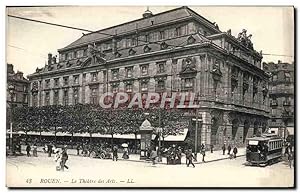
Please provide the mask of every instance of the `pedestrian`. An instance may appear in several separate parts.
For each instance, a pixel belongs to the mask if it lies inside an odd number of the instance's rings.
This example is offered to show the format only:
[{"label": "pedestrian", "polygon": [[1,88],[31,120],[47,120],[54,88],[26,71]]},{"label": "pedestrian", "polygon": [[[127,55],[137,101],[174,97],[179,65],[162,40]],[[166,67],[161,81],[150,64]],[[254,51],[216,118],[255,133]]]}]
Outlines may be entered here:
[{"label": "pedestrian", "polygon": [[77,152],[77,155],[79,155],[80,148],[80,144],[77,144],[76,148]]},{"label": "pedestrian", "polygon": [[233,150],[234,157],[235,159],[238,152],[238,150],[236,146],[235,146]]},{"label": "pedestrian", "polygon": [[32,156],[30,154],[31,149],[30,144],[27,143],[26,150],[27,154],[27,158],[28,157]]},{"label": "pedestrian", "polygon": [[53,147],[51,143],[49,144],[47,150],[48,148],[48,157],[52,157],[51,156],[53,149]]},{"label": "pedestrian", "polygon": [[61,171],[64,171],[64,168],[69,169],[69,168],[70,167],[66,166],[66,162],[68,159],[67,149],[65,145],[63,149],[62,148],[61,159]]},{"label": "pedestrian", "polygon": [[186,153],[186,159],[188,160],[187,165],[188,168],[190,164],[194,167],[192,168],[195,168],[195,165],[193,163],[193,159],[195,159],[195,157],[193,155],[191,150],[188,150]]},{"label": "pedestrian", "polygon": [[228,148],[228,155],[230,155],[231,151],[231,145],[229,143]]},{"label": "pedestrian", "polygon": [[61,156],[61,154],[57,148],[54,152],[55,153],[54,158],[54,159],[56,163],[56,171],[60,171],[61,169],[62,162],[61,164],[62,161]]},{"label": "pedestrian", "polygon": [[222,147],[223,155],[225,155],[226,147],[224,143]]},{"label": "pedestrian", "polygon": [[38,145],[34,144],[33,149],[33,155],[34,157],[38,157],[37,154],[37,146]]},{"label": "pedestrian", "polygon": [[288,154],[288,160],[290,169],[292,167],[293,159],[293,153],[291,150]]},{"label": "pedestrian", "polygon": [[125,159],[129,159],[129,155],[128,148],[126,147],[124,147],[124,150],[122,158]]},{"label": "pedestrian", "polygon": [[113,161],[116,160],[117,162],[118,156],[118,150],[117,146],[114,146],[113,149],[113,155],[112,159]]},{"label": "pedestrian", "polygon": [[155,165],[155,161],[157,157],[157,151],[154,149],[153,149],[150,154],[150,158],[152,162],[152,165]]},{"label": "pedestrian", "polygon": [[205,156],[205,146],[203,144],[202,148],[203,147],[201,150],[202,158],[202,162],[205,162],[205,158],[204,160]]},{"label": "pedestrian", "polygon": [[212,143],[210,146],[211,153],[213,153],[214,145]]}]

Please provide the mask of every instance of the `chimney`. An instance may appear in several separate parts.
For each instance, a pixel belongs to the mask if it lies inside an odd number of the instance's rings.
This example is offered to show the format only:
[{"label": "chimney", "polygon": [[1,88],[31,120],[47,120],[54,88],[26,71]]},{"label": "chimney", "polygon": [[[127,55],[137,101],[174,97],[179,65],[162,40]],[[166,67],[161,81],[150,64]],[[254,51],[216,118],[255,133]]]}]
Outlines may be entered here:
[{"label": "chimney", "polygon": [[48,53],[48,65],[51,65],[52,63],[52,54],[50,53]]},{"label": "chimney", "polygon": [[283,62],[280,60],[278,60],[278,64],[281,64]]},{"label": "chimney", "polygon": [[14,66],[11,64],[7,64],[7,73],[12,74],[14,73]]}]

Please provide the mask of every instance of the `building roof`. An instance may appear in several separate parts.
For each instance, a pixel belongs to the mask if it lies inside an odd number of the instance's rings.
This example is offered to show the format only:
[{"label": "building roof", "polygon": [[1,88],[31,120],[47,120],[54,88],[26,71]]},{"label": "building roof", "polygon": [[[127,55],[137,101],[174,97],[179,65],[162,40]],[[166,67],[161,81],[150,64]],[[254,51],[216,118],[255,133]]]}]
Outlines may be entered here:
[{"label": "building roof", "polygon": [[[77,40],[65,47],[61,49],[59,49],[59,51],[67,49],[70,49],[79,46],[105,38],[107,38],[111,37],[117,33],[117,34],[121,34],[130,32],[134,32],[135,30],[140,29],[146,28],[151,26],[163,24],[172,21],[185,18],[192,17],[196,18],[201,19],[211,28],[219,32],[219,30],[215,28],[214,24],[198,14],[189,8],[185,6],[163,12],[156,14],[155,14],[151,17],[143,18],[128,22],[118,25],[100,30],[90,33],[84,35]],[[152,23],[151,21],[153,21],[153,25]],[[107,35],[104,34],[109,34]]]}]

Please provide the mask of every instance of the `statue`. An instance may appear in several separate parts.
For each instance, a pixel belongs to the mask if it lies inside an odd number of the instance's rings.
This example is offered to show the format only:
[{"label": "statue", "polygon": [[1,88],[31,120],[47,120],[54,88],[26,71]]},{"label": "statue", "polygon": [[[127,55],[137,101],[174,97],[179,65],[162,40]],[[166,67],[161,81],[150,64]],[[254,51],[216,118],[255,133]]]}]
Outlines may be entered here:
[{"label": "statue", "polygon": [[239,33],[237,39],[240,43],[249,49],[253,50],[253,43],[251,41],[252,34],[251,34],[247,36],[247,30],[245,29],[243,29],[242,32]]},{"label": "statue", "polygon": [[91,63],[94,64],[100,61],[105,61],[104,56],[106,55],[100,51],[102,50],[98,50],[95,44],[94,45],[94,46],[89,44],[88,47],[88,55],[90,59],[91,57],[92,61]]},{"label": "statue", "polygon": [[227,29],[227,34],[230,35],[231,35],[231,29],[229,29],[228,31]]}]

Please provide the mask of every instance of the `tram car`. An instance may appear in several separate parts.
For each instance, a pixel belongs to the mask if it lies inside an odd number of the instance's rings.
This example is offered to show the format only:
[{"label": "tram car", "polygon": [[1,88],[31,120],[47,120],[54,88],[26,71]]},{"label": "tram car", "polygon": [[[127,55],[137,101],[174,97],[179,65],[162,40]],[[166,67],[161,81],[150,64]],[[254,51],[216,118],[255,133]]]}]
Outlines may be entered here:
[{"label": "tram car", "polygon": [[272,134],[262,134],[262,136],[258,137],[247,138],[246,156],[246,160],[250,165],[265,166],[276,162],[281,159],[282,155],[282,151],[284,142],[283,139],[276,135]]}]

